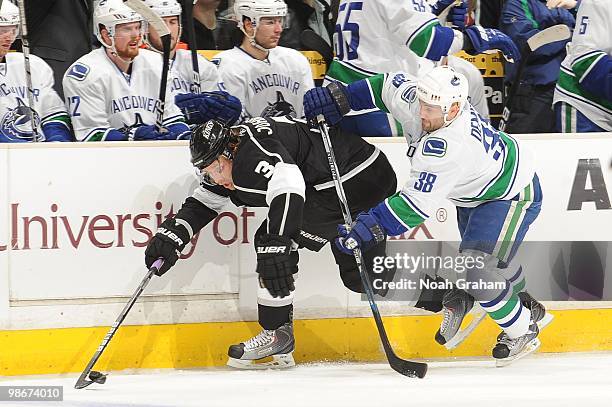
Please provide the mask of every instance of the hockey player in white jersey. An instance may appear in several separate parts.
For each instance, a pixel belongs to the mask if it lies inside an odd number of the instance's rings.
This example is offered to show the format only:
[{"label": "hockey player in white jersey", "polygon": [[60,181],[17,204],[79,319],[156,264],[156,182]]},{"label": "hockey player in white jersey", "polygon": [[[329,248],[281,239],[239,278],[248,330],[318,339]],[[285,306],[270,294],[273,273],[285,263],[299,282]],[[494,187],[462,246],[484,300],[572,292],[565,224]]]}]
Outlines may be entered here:
[{"label": "hockey player in white jersey", "polygon": [[[174,0],[145,0],[145,4],[152,8],[166,23],[171,33],[171,52],[170,57],[172,81],[172,91],[176,93],[175,102],[184,115],[188,124],[195,124],[203,123],[211,119],[215,119],[228,124],[232,124],[239,118],[242,106],[237,98],[220,89],[220,77],[216,66],[198,54],[198,62],[200,81],[200,92],[194,93],[193,84],[193,68],[190,51],[176,48],[182,31],[181,22],[181,6]],[[148,33],[144,37],[149,49],[161,53],[163,49],[160,38],[153,27],[149,27]]]},{"label": "hockey player in white jersey", "polygon": [[[612,27],[612,0],[583,0],[580,4],[576,18],[576,25],[571,42],[567,45],[567,56],[562,63],[553,101],[556,117],[558,132],[612,132],[612,42],[610,38],[610,27]],[[547,5],[556,6],[564,1],[556,0],[548,0]]]},{"label": "hockey player in white jersey", "polygon": [[101,0],[94,11],[94,32],[103,47],[92,51],[77,60],[64,74],[63,85],[67,107],[71,116],[76,138],[80,141],[164,140],[189,138],[190,133],[182,114],[173,101],[175,93],[167,89],[162,131],[158,131],[155,126],[162,67],[162,57],[158,53],[140,48],[146,25],[138,14],[118,0]]},{"label": "hockey player in white jersey", "polygon": [[[144,2],[164,20],[171,33],[170,57],[172,80],[172,90],[177,93],[182,94],[192,92],[193,72],[193,68],[190,51],[183,49],[177,49],[178,42],[182,31],[181,22],[181,16],[182,10],[180,4],[174,0],[145,0]],[[219,86],[220,78],[215,65],[200,55],[197,56],[200,80],[200,91],[219,91]],[[159,36],[154,27],[149,27],[147,34],[145,36],[145,42],[150,50],[158,52],[163,52],[162,44]]]},{"label": "hockey player in white jersey", "polygon": [[237,0],[234,4],[235,17],[238,21],[238,25],[244,36],[240,45],[216,55],[219,62],[219,70],[223,83],[224,90],[235,96],[242,102],[244,118],[260,116],[269,117],[288,115],[299,118],[303,117],[303,96],[306,91],[314,86],[311,69],[307,59],[298,51],[277,45],[283,29],[284,20],[287,13],[287,6],[283,0]]},{"label": "hockey player in white jersey", "polygon": [[[524,292],[525,282],[521,269],[509,266],[530,225],[540,213],[542,194],[531,153],[511,136],[496,130],[468,103],[466,77],[447,66],[439,66],[415,82],[410,81],[405,73],[378,75],[352,83],[346,88],[337,83],[309,91],[305,97],[305,113],[309,120],[323,114],[328,124],[338,123],[349,105],[353,110],[377,108],[390,113],[410,131],[408,139],[411,164],[410,177],[404,188],[368,211],[360,214],[350,228],[340,226],[339,248],[349,253],[357,246],[366,251],[376,242],[405,232],[424,222],[435,213],[440,201],[448,198],[456,205],[459,230],[461,235],[460,255],[483,259],[482,266],[468,265],[464,277],[468,283],[497,283],[504,288],[490,289],[473,288],[467,290],[489,315],[503,330],[492,353],[501,365],[534,351],[539,346],[537,322],[546,315],[543,306]],[[435,340],[443,344],[456,334],[466,313],[474,304],[461,290],[451,290],[443,297],[444,320]]]},{"label": "hockey player in white jersey", "polygon": [[32,124],[36,125],[38,141],[73,141],[70,120],[63,102],[53,88],[54,80],[52,69],[40,58],[34,55],[29,56],[30,60],[34,107],[32,115],[28,104],[28,90],[24,65],[24,54],[8,51],[15,40],[19,30],[19,9],[9,1],[3,1],[0,10],[0,142],[26,142],[35,140]]},{"label": "hockey player in white jersey", "polygon": [[[510,60],[517,62],[520,57],[519,51],[510,38],[498,30],[475,26],[465,27],[464,21],[466,9],[464,2],[450,9],[448,16],[454,28],[448,27],[440,22],[439,18],[455,0],[442,0],[431,2],[424,0],[405,1],[401,0],[341,0],[334,39],[336,57],[327,73],[326,80],[334,80],[347,84],[383,72],[403,71],[416,79],[421,71],[426,72],[433,67],[431,61],[438,62],[444,57],[463,50],[471,54],[478,54],[488,50],[498,49]],[[350,114],[341,124],[344,128],[365,136],[389,136],[402,134],[401,126],[383,113],[375,109],[366,120],[352,119]]]}]

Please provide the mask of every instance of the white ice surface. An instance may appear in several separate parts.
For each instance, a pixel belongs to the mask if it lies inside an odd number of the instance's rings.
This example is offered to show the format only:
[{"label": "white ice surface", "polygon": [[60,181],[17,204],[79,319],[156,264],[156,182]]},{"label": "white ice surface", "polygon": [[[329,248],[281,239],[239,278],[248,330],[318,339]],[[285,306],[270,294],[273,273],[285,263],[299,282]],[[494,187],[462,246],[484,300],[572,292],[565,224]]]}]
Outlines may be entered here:
[{"label": "white ice surface", "polygon": [[552,354],[531,356],[505,368],[495,368],[492,360],[431,362],[426,379],[411,379],[397,374],[385,364],[308,364],[282,371],[238,371],[226,369],[141,371],[111,373],[104,385],[94,384],[85,389],[75,390],[73,386],[78,375],[62,376],[41,376],[15,379],[7,378],[0,380],[0,385],[64,385],[64,402],[16,403],[0,402],[0,407],[35,405],[50,407],[54,405],[92,407],[127,406],[239,406],[292,407],[296,406],[365,407],[415,406],[472,407],[546,407],[573,407],[612,406],[612,353],[584,354]]}]

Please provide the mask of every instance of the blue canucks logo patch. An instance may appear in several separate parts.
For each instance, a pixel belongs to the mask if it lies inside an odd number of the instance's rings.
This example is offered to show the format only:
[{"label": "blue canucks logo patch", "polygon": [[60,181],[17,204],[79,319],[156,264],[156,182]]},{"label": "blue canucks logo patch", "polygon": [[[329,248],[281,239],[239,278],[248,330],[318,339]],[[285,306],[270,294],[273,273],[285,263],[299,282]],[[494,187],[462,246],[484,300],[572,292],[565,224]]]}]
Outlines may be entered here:
[{"label": "blue canucks logo patch", "polygon": [[219,67],[221,60],[220,58],[211,58],[210,62],[214,64],[217,67]]},{"label": "blue canucks logo patch", "polygon": [[32,125],[36,126],[38,130],[38,141],[44,141],[44,138],[40,129],[40,117],[36,111],[30,109],[21,99],[17,98],[18,105],[13,109],[9,108],[0,120],[0,130],[4,138],[12,142],[23,142],[34,141],[34,134],[32,130]]},{"label": "blue canucks logo patch", "polygon": [[410,104],[414,103],[416,101],[417,97],[416,90],[416,86],[411,86],[406,89],[402,92],[401,99]]},{"label": "blue canucks logo patch", "polygon": [[70,77],[80,81],[83,81],[87,76],[90,70],[88,66],[81,63],[75,63],[70,69],[67,74],[67,77]]},{"label": "blue canucks logo patch", "polygon": [[459,77],[455,76],[451,79],[451,82],[450,80],[451,85],[455,86],[459,86],[460,85],[460,81]]},{"label": "blue canucks logo patch", "polygon": [[429,137],[424,141],[423,146],[423,155],[428,156],[443,157],[446,152],[447,144],[446,140],[439,138],[433,137]]}]

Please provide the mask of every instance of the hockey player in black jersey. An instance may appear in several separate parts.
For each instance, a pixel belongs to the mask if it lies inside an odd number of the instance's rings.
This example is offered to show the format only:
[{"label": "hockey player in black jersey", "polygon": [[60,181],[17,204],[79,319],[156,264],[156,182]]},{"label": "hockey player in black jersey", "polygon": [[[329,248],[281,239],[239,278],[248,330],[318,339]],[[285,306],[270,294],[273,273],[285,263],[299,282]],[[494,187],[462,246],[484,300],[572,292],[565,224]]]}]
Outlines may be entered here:
[{"label": "hockey player in black jersey", "polygon": [[[190,143],[191,161],[200,171],[200,186],[188,197],[175,217],[164,221],[148,245],[145,254],[145,261],[148,267],[161,256],[165,261],[158,275],[162,275],[173,266],[191,237],[215,218],[229,200],[238,206],[269,207],[267,218],[256,232],[254,241],[260,285],[258,292],[259,322],[263,329],[258,335],[239,344],[230,346],[228,365],[236,367],[284,367],[293,365],[294,340],[292,322],[292,306],[295,274],[298,270],[298,248],[318,251],[337,235],[337,225],[344,221],[336,195],[324,147],[318,130],[310,128],[306,122],[286,117],[253,118],[241,125],[228,128],[212,120],[195,128]],[[370,207],[396,191],[396,176],[385,155],[374,146],[353,135],[332,129],[336,158],[351,211],[354,215]],[[331,248],[343,282],[351,291],[362,292],[361,279],[353,256],[344,254],[332,244]],[[365,254],[365,262],[369,271],[374,257],[384,255],[387,241],[383,241]],[[273,362],[256,364],[252,361],[273,356]],[[381,277],[390,281],[395,270],[387,270]]]}]

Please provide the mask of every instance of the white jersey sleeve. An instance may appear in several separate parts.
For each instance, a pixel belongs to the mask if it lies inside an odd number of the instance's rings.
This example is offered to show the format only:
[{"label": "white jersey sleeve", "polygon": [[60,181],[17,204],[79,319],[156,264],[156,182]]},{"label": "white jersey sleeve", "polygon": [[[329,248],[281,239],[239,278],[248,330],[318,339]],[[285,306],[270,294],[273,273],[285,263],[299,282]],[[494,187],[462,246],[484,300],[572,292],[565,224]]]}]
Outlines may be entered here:
[{"label": "white jersey sleeve", "polygon": [[37,78],[36,83],[37,81],[39,86],[38,107],[42,124],[58,120],[67,125],[69,124],[69,120],[66,109],[62,100],[54,89],[54,73],[50,66],[42,59],[34,55],[30,55],[32,71],[36,73],[32,77]]},{"label": "white jersey sleeve", "polygon": [[242,104],[242,113],[241,121],[248,118],[259,115],[254,110],[253,103],[246,103],[250,98],[246,81],[241,74],[241,69],[238,62],[240,58],[234,50],[228,50],[217,54],[216,58],[219,62],[218,71],[220,78],[220,88],[234,96],[240,100]]},{"label": "white jersey sleeve", "polygon": [[416,82],[410,74],[403,72],[374,75],[364,80],[355,82],[349,85],[348,90],[351,96],[351,107],[356,111],[376,108],[391,114],[402,127],[402,132],[409,143],[420,138],[423,133],[419,113],[419,105],[416,92]]}]

